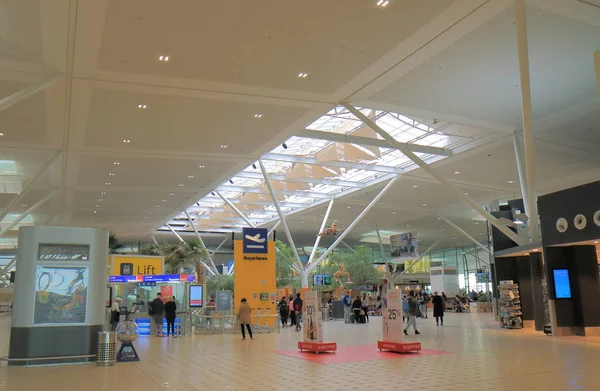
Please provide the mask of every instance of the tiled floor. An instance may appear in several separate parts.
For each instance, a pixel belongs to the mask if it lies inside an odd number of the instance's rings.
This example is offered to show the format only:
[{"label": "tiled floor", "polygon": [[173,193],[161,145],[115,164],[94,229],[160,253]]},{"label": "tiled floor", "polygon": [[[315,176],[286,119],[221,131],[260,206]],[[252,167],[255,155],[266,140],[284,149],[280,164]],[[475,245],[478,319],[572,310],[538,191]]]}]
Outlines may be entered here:
[{"label": "tiled floor", "polygon": [[[300,333],[284,328],[280,334],[260,334],[253,340],[242,341],[239,336],[198,336],[175,339],[159,338],[141,339],[135,344],[142,359],[137,363],[121,363],[109,368],[88,365],[35,367],[25,368],[0,366],[0,391],[54,391],[105,390],[109,391],[204,390],[239,390],[252,391],[275,390],[330,391],[365,390],[473,391],[486,390],[535,391],[600,390],[600,344],[579,339],[558,340],[529,332],[496,330],[490,315],[462,314],[448,314],[444,328],[436,327],[431,319],[418,321],[422,336],[410,336],[407,340],[420,340],[425,349],[450,353],[356,361],[338,364],[317,363],[275,352],[293,350]],[[339,346],[356,346],[345,351],[365,355],[362,345],[374,345],[380,336],[381,320],[376,318],[368,325],[347,325],[337,322],[325,322],[325,340],[338,342]],[[7,352],[8,317],[0,316],[0,357]]]}]

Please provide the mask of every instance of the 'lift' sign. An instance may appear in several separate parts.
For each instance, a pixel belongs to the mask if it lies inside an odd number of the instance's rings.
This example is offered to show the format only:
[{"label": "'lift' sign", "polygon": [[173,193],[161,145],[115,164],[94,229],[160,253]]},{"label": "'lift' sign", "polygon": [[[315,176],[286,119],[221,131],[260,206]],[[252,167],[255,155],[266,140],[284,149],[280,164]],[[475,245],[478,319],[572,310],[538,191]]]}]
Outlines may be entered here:
[{"label": "'lift' sign", "polygon": [[111,275],[120,275],[124,276],[129,275],[162,275],[164,272],[164,259],[161,257],[126,256],[121,255],[112,255],[112,268]]}]

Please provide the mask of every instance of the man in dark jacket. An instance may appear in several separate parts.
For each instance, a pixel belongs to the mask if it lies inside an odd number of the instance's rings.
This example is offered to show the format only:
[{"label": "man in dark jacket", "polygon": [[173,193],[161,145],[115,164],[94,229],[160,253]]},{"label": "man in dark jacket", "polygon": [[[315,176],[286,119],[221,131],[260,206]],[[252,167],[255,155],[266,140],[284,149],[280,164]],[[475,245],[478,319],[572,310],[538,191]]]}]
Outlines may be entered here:
[{"label": "man in dark jacket", "polygon": [[303,312],[303,301],[301,298],[301,294],[297,292],[296,299],[294,299],[293,304],[294,311],[296,315],[296,331],[300,331]]},{"label": "man in dark jacket", "polygon": [[174,296],[172,296],[170,300],[165,303],[164,308],[165,316],[167,323],[167,336],[175,336],[175,323],[177,307]]},{"label": "man in dark jacket", "polygon": [[416,322],[416,318],[420,312],[418,307],[418,303],[415,297],[415,292],[411,290],[408,297],[408,306],[409,308],[407,325],[404,330],[404,334],[408,336],[408,330],[412,324],[414,330],[417,335],[421,333],[417,329]]},{"label": "man in dark jacket", "polygon": [[163,336],[162,331],[162,325],[164,308],[164,304],[161,297],[161,293],[157,293],[156,298],[152,302],[149,307],[149,314],[152,318],[152,326],[155,328],[153,333],[157,336]]}]

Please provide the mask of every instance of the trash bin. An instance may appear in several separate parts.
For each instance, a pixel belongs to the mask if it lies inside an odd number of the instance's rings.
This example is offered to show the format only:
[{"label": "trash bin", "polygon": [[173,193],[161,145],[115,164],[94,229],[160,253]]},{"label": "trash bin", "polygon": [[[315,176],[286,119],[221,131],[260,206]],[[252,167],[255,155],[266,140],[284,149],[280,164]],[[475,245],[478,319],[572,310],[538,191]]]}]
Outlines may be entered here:
[{"label": "trash bin", "polygon": [[96,361],[98,366],[108,366],[112,365],[116,362],[117,352],[116,346],[117,344],[117,332],[99,332],[98,335],[97,356]]},{"label": "trash bin", "polygon": [[329,321],[329,308],[327,307],[323,307],[322,310],[322,321],[327,322]]}]

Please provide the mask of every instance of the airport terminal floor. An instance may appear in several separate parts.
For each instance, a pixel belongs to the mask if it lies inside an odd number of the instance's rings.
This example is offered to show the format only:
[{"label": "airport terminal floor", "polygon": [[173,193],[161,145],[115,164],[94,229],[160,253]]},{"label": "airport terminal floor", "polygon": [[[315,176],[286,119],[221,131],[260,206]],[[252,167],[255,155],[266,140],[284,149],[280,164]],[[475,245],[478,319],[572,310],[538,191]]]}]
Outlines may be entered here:
[{"label": "airport terminal floor", "polygon": [[[105,390],[115,391],[200,390],[325,390],[330,391],[363,390],[442,390],[446,391],[495,390],[559,391],[600,389],[600,339],[573,337],[558,339],[523,330],[499,330],[490,314],[447,314],[445,327],[436,327],[433,319],[419,320],[420,336],[410,335],[407,340],[421,340],[424,350],[420,355],[402,355],[379,352],[374,345],[381,334],[381,318],[374,318],[366,325],[347,325],[342,322],[324,322],[325,339],[338,342],[338,353],[315,355],[310,353],[298,354],[295,347],[300,334],[289,328],[282,329],[280,334],[257,334],[254,340],[242,341],[239,335],[193,336],[175,339],[142,337],[135,343],[142,361],[135,363],[119,363],[111,367],[98,367],[92,364],[34,367],[25,368],[0,366],[0,391],[28,390],[45,391]],[[8,345],[9,318],[2,316],[0,320],[0,356],[6,356]]]}]

